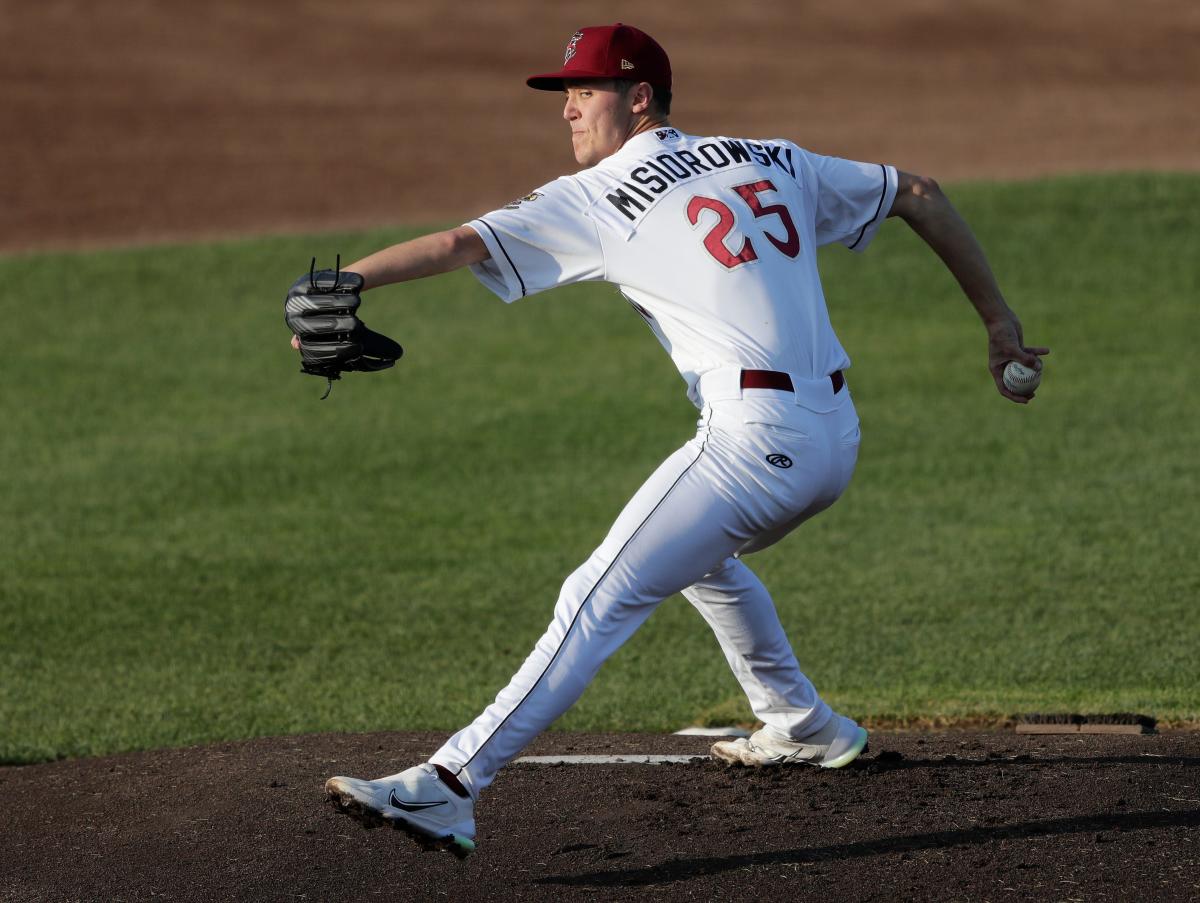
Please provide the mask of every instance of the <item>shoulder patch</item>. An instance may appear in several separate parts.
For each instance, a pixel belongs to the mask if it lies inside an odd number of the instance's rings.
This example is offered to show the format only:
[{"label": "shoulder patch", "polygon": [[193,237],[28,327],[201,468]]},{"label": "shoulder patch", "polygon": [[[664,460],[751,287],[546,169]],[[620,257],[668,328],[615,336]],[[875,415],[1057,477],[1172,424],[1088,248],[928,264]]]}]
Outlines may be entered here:
[{"label": "shoulder patch", "polygon": [[527,195],[517,199],[505,205],[503,209],[511,210],[516,209],[524,202],[533,202],[543,196],[541,192],[534,191]]}]

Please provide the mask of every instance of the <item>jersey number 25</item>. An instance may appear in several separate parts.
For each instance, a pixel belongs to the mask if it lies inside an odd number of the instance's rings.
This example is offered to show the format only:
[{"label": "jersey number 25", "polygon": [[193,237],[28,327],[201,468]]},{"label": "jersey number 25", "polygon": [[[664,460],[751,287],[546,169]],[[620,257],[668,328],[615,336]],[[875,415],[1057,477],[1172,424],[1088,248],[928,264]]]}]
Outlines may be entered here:
[{"label": "jersey number 25", "polygon": [[[703,210],[712,210],[720,219],[704,237],[704,246],[715,260],[727,268],[731,269],[759,258],[749,237],[745,237],[740,250],[735,253],[725,244],[725,240],[734,227],[735,221],[734,213],[727,204],[715,198],[703,196],[695,196],[689,201],[686,212],[690,223],[695,228]],[[758,196],[763,191],[778,191],[770,180],[763,180],[732,187],[750,209],[755,217],[777,216],[784,227],[785,236],[782,240],[764,229],[764,235],[776,249],[789,258],[798,257],[800,250],[800,238],[790,213],[784,204],[763,205]]]}]

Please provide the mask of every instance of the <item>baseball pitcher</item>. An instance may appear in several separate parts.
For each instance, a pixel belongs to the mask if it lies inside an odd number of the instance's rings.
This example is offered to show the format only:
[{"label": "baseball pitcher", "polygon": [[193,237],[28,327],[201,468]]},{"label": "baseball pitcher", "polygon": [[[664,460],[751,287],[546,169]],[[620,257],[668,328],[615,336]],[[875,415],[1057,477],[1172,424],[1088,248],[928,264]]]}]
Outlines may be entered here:
[{"label": "baseball pitcher", "polygon": [[[748,739],[717,742],[711,751],[721,760],[753,766],[805,764],[838,769],[854,760],[866,746],[867,731],[831,709],[800,669],[767,590],[743,558],[774,543],[837,500],[853,474],[859,445],[859,423],[845,374],[851,364],[830,323],[817,267],[816,248],[835,242],[863,252],[887,217],[900,217],[935,251],[959,282],[987,331],[989,370],[1002,397],[1022,405],[1032,398],[1008,390],[1001,376],[1009,360],[1039,370],[1047,348],[1024,346],[1020,322],[1006,303],[972,233],[933,180],[876,164],[817,155],[787,140],[690,135],[669,122],[672,78],[668,57],[658,43],[635,27],[617,25],[582,28],[570,38],[561,69],[527,79],[531,88],[563,92],[563,114],[580,169],[455,229],[389,247],[334,273],[305,274],[289,294],[289,322],[312,313],[329,294],[343,313],[338,336],[345,369],[380,369],[398,357],[398,346],[367,331],[353,316],[360,291],[468,267],[484,286],[507,303],[585,279],[614,283],[671,357],[699,414],[696,433],[661,464],[627,504],[598,548],[565,580],[548,627],[512,680],[474,721],[448,739],[429,761],[377,780],[330,777],[326,791],[340,809],[369,824],[392,823],[423,844],[464,856],[475,847],[474,805],[499,770],[578,699],[598,670],[669,595],[682,592],[709,624],[762,727]],[[292,340],[316,373],[336,376],[320,346],[327,340],[311,315]]]}]

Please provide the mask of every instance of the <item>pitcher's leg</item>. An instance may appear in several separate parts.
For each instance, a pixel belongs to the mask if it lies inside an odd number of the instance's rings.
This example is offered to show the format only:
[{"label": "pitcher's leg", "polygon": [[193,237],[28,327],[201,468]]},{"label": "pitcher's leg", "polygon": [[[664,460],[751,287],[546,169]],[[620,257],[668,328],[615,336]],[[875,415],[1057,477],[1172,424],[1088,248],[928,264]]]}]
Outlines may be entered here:
[{"label": "pitcher's leg", "polygon": [[476,799],[498,771],[577,700],[604,661],[631,636],[655,608],[654,604],[620,605],[610,598],[616,588],[600,587],[606,572],[605,562],[595,554],[564,582],[552,621],[518,671],[490,705],[471,723],[450,738],[429,761],[450,768]]},{"label": "pitcher's leg", "polygon": [[729,664],[759,720],[783,738],[803,737],[820,729],[831,716],[831,711],[800,668],[767,589],[758,578],[740,559],[728,558],[715,570],[684,590],[683,594],[698,610],[715,634]]},{"label": "pitcher's leg", "polygon": [[496,772],[577,700],[602,663],[634,633],[661,600],[689,585],[734,552],[745,539],[735,503],[721,485],[720,470],[709,465],[714,455],[696,440],[668,459],[629,502],[600,548],[564,583],[552,623],[509,684],[474,722],[450,738],[429,761],[450,769],[475,797],[492,781]]}]

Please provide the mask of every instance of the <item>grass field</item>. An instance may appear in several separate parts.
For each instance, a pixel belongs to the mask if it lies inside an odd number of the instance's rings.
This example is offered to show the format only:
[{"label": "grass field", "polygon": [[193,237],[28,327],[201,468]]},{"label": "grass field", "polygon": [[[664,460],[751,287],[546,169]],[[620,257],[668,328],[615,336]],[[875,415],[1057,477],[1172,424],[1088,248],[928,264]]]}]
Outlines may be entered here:
[{"label": "grass field", "polygon": [[[547,622],[560,581],[598,544],[621,505],[657,463],[690,435],[695,414],[667,357],[611,286],[579,286],[505,307],[465,273],[367,294],[363,317],[409,350],[394,372],[345,378],[322,404],[323,381],[299,375],[281,315],[282,294],[313,253],[345,260],[412,233],[393,231],[0,260],[0,296],[8,343],[0,385],[4,472],[0,504],[0,761],[18,762],[267,734],[380,729],[453,729],[472,717],[507,680]],[[839,505],[751,563],[771,588],[804,667],[833,705],[868,721],[986,717],[1024,711],[1144,711],[1169,720],[1200,720],[1200,605],[1196,298],[1200,296],[1200,176],[1127,175],[956,187],[951,195],[975,226],[1031,342],[1053,347],[1039,399],[1026,409],[1001,400],[984,370],[984,333],[948,275],[901,224],[889,223],[868,254],[821,253],[833,321],[855,361],[849,377],[865,432],[858,475]],[[561,728],[665,730],[700,721],[750,718],[711,634],[683,599],[672,598],[604,669]]]}]

